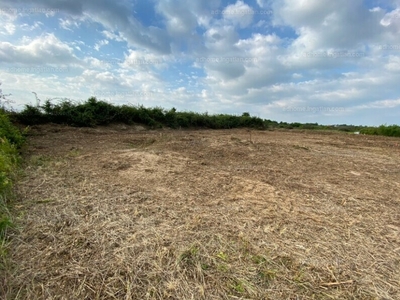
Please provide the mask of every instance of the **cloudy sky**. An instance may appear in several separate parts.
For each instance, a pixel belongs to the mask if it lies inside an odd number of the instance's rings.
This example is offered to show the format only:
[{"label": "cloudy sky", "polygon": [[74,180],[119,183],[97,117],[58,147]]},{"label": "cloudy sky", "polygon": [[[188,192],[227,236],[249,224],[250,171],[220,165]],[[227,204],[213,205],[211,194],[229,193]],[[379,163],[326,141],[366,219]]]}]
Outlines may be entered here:
[{"label": "cloudy sky", "polygon": [[290,122],[317,122],[321,124],[344,124],[365,125],[400,124],[400,0],[260,0],[238,1],[212,0],[85,0],[0,0],[0,77],[3,93],[9,94],[14,109],[22,109],[25,104],[36,104],[34,92],[43,101],[49,98],[67,98],[77,101],[85,100],[91,96],[117,104],[156,106],[201,112],[240,114],[244,112],[267,119]]}]

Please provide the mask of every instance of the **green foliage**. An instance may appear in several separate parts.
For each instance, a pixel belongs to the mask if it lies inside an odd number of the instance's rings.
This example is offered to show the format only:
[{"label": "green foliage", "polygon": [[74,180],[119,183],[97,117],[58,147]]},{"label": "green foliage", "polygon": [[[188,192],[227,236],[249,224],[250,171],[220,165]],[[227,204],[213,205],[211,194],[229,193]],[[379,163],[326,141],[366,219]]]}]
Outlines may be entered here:
[{"label": "green foliage", "polygon": [[47,100],[43,106],[40,108],[44,111],[43,112],[46,117],[46,121],[49,122],[63,124],[68,124],[68,120],[72,120],[74,117],[74,112],[73,110],[75,106],[71,102],[67,100],[63,101],[60,105],[55,105],[50,102],[50,100]]},{"label": "green foliage", "polygon": [[[177,128],[178,124],[176,110],[177,109],[173,108],[170,110],[165,112],[165,124],[171,128]],[[183,127],[187,127],[189,126],[185,126]]]},{"label": "green foliage", "polygon": [[11,143],[13,145],[18,148],[21,147],[24,142],[24,138],[20,131],[15,127],[13,126],[8,117],[4,112],[0,111],[0,137],[1,139],[5,139]]},{"label": "green foliage", "polygon": [[0,141],[0,196],[7,192],[11,185],[10,175],[15,168],[18,162],[18,153],[15,145],[10,143],[4,136]]},{"label": "green foliage", "polygon": [[6,237],[7,229],[14,226],[11,220],[8,216],[2,215],[0,217],[0,241],[4,239]]},{"label": "green foliage", "polygon": [[4,111],[0,111],[0,240],[4,238],[8,228],[12,226],[11,218],[8,210],[7,199],[10,193],[13,179],[19,160],[19,155],[18,150],[22,145],[24,141],[24,138],[18,129],[12,125]]},{"label": "green foliage", "polygon": [[106,102],[97,100],[95,97],[91,97],[86,102],[77,104],[67,100],[65,100],[58,104],[54,104],[47,100],[44,105],[37,107],[27,105],[22,112],[13,114],[13,119],[23,124],[31,125],[36,124],[41,124],[50,122],[74,126],[87,127],[93,127],[99,125],[107,125],[111,123],[121,123],[130,124],[139,123],[154,128],[160,128],[164,126],[172,128],[200,128],[223,129],[240,128],[273,129],[277,128],[288,129],[321,130],[336,130],[346,132],[352,132],[359,131],[365,134],[383,135],[392,136],[400,136],[400,127],[396,125],[375,127],[364,127],[344,124],[340,125],[320,125],[317,123],[301,123],[297,122],[291,123],[266,120],[257,117],[251,116],[249,112],[243,112],[241,116],[237,116],[225,114],[210,115],[206,113],[201,114],[189,111],[179,112],[174,108],[167,110],[160,107],[147,108],[141,105],[135,106],[121,105],[123,106],[116,106]]},{"label": "green foliage", "polygon": [[17,121],[23,124],[27,125],[31,125],[44,124],[49,122],[49,120],[47,116],[47,114],[42,113],[41,109],[38,107],[33,106],[29,105],[26,105],[24,110],[21,112],[16,114],[14,117]]},{"label": "green foliage", "polygon": [[260,129],[265,128],[263,120],[259,118],[250,116],[249,113],[244,113],[241,117],[223,114],[217,115],[200,114],[193,112],[179,112],[174,108],[165,111],[162,107],[147,108],[143,106],[115,106],[103,101],[99,101],[94,97],[88,99],[85,103],[73,104],[68,99],[58,104],[52,104],[49,99],[41,107],[35,107],[27,105],[23,111],[19,113],[14,117],[18,122],[29,125],[46,123],[50,122],[75,126],[86,127],[91,127],[99,125],[105,125],[118,122],[129,124],[138,123],[146,125],[152,128],[159,128],[163,126],[167,126],[173,128],[202,128],[225,129],[243,127],[258,128]]},{"label": "green foliage", "polygon": [[400,126],[396,125],[392,125],[388,126],[384,125],[382,125],[378,127],[370,127],[364,128],[360,130],[360,133],[364,134],[375,135],[381,135],[395,137],[400,137]]},{"label": "green foliage", "polygon": [[318,123],[305,123],[305,124],[296,123],[292,123],[292,125],[296,125],[297,127],[297,124],[299,124],[299,126],[298,127],[302,129],[319,129],[319,127]]}]

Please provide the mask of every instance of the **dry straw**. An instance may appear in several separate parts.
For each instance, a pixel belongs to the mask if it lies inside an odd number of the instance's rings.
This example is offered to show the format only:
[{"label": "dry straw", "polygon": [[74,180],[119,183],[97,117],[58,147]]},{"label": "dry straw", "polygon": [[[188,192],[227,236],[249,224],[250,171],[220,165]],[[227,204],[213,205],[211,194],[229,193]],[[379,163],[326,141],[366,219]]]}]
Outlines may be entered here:
[{"label": "dry straw", "polygon": [[0,289],[3,299],[400,299],[400,171],[400,156],[390,146],[394,139],[356,135],[284,132],[252,132],[252,143],[246,130],[165,132],[135,131],[133,127],[121,130],[117,127],[90,129],[77,129],[52,125],[34,127],[26,155],[25,175],[16,188],[19,196],[17,205],[19,230],[15,234],[9,247],[11,263]]}]

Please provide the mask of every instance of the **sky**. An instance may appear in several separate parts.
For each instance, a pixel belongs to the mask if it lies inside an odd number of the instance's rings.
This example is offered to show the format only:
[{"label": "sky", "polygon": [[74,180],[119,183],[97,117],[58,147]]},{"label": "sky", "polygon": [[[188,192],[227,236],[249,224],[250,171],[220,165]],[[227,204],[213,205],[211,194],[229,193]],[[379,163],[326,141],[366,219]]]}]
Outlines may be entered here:
[{"label": "sky", "polygon": [[253,116],[285,122],[362,125],[400,124],[400,0],[261,0],[237,1],[215,0],[123,0],[119,1],[101,0],[0,0],[0,83],[4,94],[10,94],[8,103],[14,110],[22,110],[26,104],[35,105],[49,99],[56,104],[66,98],[80,103],[92,96],[117,105],[140,105],[213,114],[225,113],[237,115],[248,112]]}]

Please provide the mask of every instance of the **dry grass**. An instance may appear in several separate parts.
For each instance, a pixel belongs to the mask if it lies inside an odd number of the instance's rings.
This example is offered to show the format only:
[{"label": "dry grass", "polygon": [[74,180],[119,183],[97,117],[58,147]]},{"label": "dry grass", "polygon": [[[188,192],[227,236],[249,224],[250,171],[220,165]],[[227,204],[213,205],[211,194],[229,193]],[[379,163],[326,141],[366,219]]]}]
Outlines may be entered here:
[{"label": "dry grass", "polygon": [[18,192],[20,199],[18,203],[20,231],[16,233],[10,246],[10,255],[14,263],[0,290],[5,299],[400,299],[400,152],[395,139],[379,137],[311,132],[252,132],[251,139],[248,131],[138,131],[131,127],[119,128],[78,129],[58,126],[37,126],[34,130],[26,156],[25,178],[19,183]]}]

